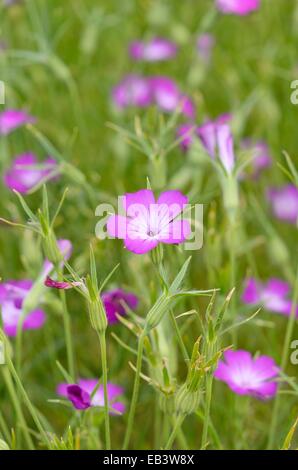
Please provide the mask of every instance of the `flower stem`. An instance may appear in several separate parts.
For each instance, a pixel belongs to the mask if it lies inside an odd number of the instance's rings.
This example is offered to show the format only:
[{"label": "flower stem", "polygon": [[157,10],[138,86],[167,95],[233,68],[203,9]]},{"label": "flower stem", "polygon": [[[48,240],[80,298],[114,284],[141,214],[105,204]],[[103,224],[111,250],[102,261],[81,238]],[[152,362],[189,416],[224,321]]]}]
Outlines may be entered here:
[{"label": "flower stem", "polygon": [[106,451],[111,449],[110,426],[109,410],[108,393],[108,386],[107,384],[108,380],[107,361],[106,340],[105,331],[98,333],[100,345],[101,352],[102,370],[103,381],[104,397],[104,404],[105,426]]},{"label": "flower stem", "polygon": [[143,331],[140,336],[139,339],[137,357],[136,371],[134,383],[132,399],[129,413],[127,426],[123,445],[122,450],[127,450],[129,443],[132,431],[135,414],[136,407],[138,398],[140,379],[141,368],[142,364],[144,344],[144,340],[147,334]]},{"label": "flower stem", "polygon": [[208,436],[210,417],[211,400],[212,396],[213,375],[208,373],[208,374],[206,378],[206,391],[205,412],[203,426],[202,439],[201,446],[201,450],[205,450],[208,443]]},{"label": "flower stem", "polygon": [[50,448],[51,444],[48,436],[42,426],[37,413],[28,396],[26,391],[23,386],[21,381],[11,360],[10,357],[7,357],[7,364],[9,371],[13,378],[15,382],[21,396],[28,409],[37,428],[48,448]]},{"label": "flower stem", "polygon": [[185,418],[185,415],[181,414],[177,417],[177,418],[172,431],[164,448],[166,450],[170,450],[172,446],[178,432]]},{"label": "flower stem", "polygon": [[[290,316],[288,320],[286,332],[284,341],[283,348],[281,363],[281,369],[284,373],[286,367],[290,346],[290,345],[294,330],[296,318],[296,312],[298,300],[298,266],[297,269],[296,278],[295,282],[293,300]],[[268,443],[268,449],[272,449],[274,445],[275,441],[276,430],[278,422],[279,411],[280,405],[281,395],[277,393],[275,400],[273,409],[270,429]]]},{"label": "flower stem", "polygon": [[22,429],[23,430],[24,438],[29,449],[31,450],[35,449],[30,435],[27,426],[23,413],[20,403],[19,398],[16,393],[14,385],[12,380],[11,375],[7,367],[8,366],[3,366],[2,374],[3,374],[4,381],[6,385],[11,398],[12,403],[15,410],[18,422]]},{"label": "flower stem", "polygon": [[[69,374],[74,380],[75,378],[74,354],[71,330],[71,325],[70,318],[67,306],[65,293],[63,289],[59,290],[60,298],[62,305],[62,311],[64,328],[66,348],[67,356],[68,370]],[[59,281],[63,281],[63,273],[60,267],[56,268],[57,272]]]}]

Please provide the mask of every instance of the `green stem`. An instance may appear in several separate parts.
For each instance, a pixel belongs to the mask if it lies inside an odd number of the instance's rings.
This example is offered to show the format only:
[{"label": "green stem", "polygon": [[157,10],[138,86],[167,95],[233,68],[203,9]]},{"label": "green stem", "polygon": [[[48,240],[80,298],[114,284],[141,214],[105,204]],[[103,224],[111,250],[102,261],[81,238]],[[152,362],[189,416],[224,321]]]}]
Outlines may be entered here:
[{"label": "green stem", "polygon": [[177,418],[172,431],[169,437],[164,449],[166,450],[170,450],[172,446],[178,432],[185,418],[185,415],[180,414]]},{"label": "green stem", "polygon": [[[62,305],[62,310],[64,329],[66,347],[67,357],[68,369],[69,375],[75,380],[74,352],[72,339],[70,317],[67,306],[65,292],[62,288],[59,292]],[[63,273],[60,267],[57,267],[56,269],[58,276],[58,278],[61,282],[63,279]]]},{"label": "green stem", "polygon": [[110,426],[109,408],[108,395],[108,384],[107,386],[108,380],[107,362],[106,339],[105,332],[102,332],[97,335],[99,335],[100,347],[101,351],[102,371],[103,380],[104,398],[104,404],[105,426],[106,451],[111,449]]},{"label": "green stem", "polygon": [[213,375],[208,374],[206,378],[206,394],[205,409],[205,413],[203,425],[202,439],[201,446],[201,450],[205,450],[207,446],[208,442],[208,435],[210,419],[210,413],[211,405],[212,391],[213,379]]},{"label": "green stem", "polygon": [[173,325],[181,351],[185,362],[188,363],[190,359],[186,348],[176,319],[173,311],[171,309],[170,311],[170,315]]},{"label": "green stem", "polygon": [[[288,321],[287,326],[283,347],[282,357],[281,364],[281,369],[284,373],[286,367],[289,353],[291,340],[293,336],[296,318],[296,311],[298,300],[298,267],[295,281],[293,301],[290,316]],[[270,429],[268,443],[268,449],[272,449],[274,445],[280,407],[281,395],[277,393],[275,400],[273,409]]]},{"label": "green stem", "polygon": [[51,444],[47,434],[43,428],[41,424],[37,414],[23,386],[21,381],[11,360],[10,357],[7,357],[7,365],[10,372],[15,382],[20,393],[20,395],[24,401],[27,407],[38,430],[43,438],[46,444],[50,449]]},{"label": "green stem", "polygon": [[122,450],[127,450],[129,443],[132,431],[134,421],[135,413],[138,397],[140,380],[140,376],[143,356],[144,344],[144,340],[147,334],[143,331],[139,338],[137,358],[136,371],[134,383],[132,399],[129,413],[127,426],[123,445]]},{"label": "green stem", "polygon": [[30,436],[25,419],[23,413],[20,403],[19,398],[16,393],[14,385],[9,371],[7,366],[3,366],[2,372],[5,384],[7,388],[14,408],[16,413],[18,423],[23,430],[24,438],[26,442],[29,449],[32,450],[34,449],[34,445]]}]

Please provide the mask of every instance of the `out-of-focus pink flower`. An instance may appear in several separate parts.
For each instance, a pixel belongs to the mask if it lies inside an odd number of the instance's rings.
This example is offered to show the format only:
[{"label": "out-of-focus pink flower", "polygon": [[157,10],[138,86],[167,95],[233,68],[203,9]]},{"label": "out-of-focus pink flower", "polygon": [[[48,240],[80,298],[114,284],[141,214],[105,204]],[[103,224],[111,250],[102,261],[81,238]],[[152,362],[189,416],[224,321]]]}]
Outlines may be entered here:
[{"label": "out-of-focus pink flower", "polygon": [[41,181],[46,181],[57,177],[57,162],[52,158],[48,158],[40,164],[35,155],[31,153],[26,153],[15,158],[10,169],[4,174],[4,183],[9,189],[16,190],[21,193],[27,193]]},{"label": "out-of-focus pink flower", "polygon": [[280,188],[273,188],[269,190],[267,194],[269,202],[271,203],[273,213],[278,219],[292,223],[296,225],[298,218],[298,188],[295,186],[290,184]]},{"label": "out-of-focus pink flower", "polygon": [[[104,407],[104,394],[103,385],[99,386],[92,398],[90,397],[98,384],[98,379],[79,379],[77,384],[60,383],[57,388],[57,394],[64,397],[68,398],[76,409],[83,410],[92,407]],[[125,411],[125,406],[123,402],[117,400],[119,396],[123,395],[124,389],[121,387],[112,383],[108,383],[107,390],[108,388],[108,399],[110,411],[110,414],[123,414]]]},{"label": "out-of-focus pink flower", "polygon": [[181,149],[185,152],[189,150],[193,143],[196,135],[197,129],[197,127],[190,123],[185,123],[187,124],[183,124],[177,128],[176,134],[178,139],[180,140],[180,145]]},{"label": "out-of-focus pink flower", "polygon": [[123,205],[127,216],[119,215],[114,215],[109,218],[107,224],[107,229],[110,236],[124,240],[124,244],[127,249],[137,254],[143,254],[148,252],[155,248],[159,243],[174,244],[179,244],[185,241],[191,232],[189,221],[182,219],[180,215],[188,201],[188,198],[178,191],[174,190],[162,192],[156,202],[153,191],[145,189],[132,193],[127,193],[123,198]]},{"label": "out-of-focus pink flower", "polygon": [[152,104],[152,99],[151,88],[148,79],[145,78],[138,75],[128,75],[116,86],[114,88],[112,92],[113,101],[119,108],[123,108],[132,106],[139,107],[146,107]]},{"label": "out-of-focus pink flower", "polygon": [[260,0],[216,0],[216,5],[217,7],[222,13],[227,14],[246,15],[260,8]]},{"label": "out-of-focus pink flower", "polygon": [[180,91],[175,82],[167,77],[160,76],[144,77],[137,75],[129,75],[122,80],[112,91],[112,97],[115,104],[121,109],[132,106],[139,107],[146,107],[155,104],[163,111],[168,112],[173,112],[179,110],[183,114],[190,119],[193,119],[195,115],[195,107],[191,99]]},{"label": "out-of-focus pink flower", "polygon": [[121,315],[125,315],[126,311],[125,308],[126,304],[130,309],[134,310],[138,304],[138,298],[133,293],[124,291],[123,289],[116,289],[104,292],[102,295],[102,300],[105,308],[108,321],[111,324],[116,323],[118,320],[116,314]]},{"label": "out-of-focus pink flower", "polygon": [[[251,176],[256,179],[264,169],[272,165],[272,158],[270,154],[268,145],[265,142],[261,141],[254,142],[251,138],[247,138],[242,140],[241,144],[241,148],[247,152],[251,153],[252,159],[250,167],[251,167]],[[245,169],[245,177],[248,173]]]},{"label": "out-of-focus pink flower", "polygon": [[[2,319],[5,333],[9,336],[16,336],[19,322],[23,314],[22,306],[24,301],[29,293],[33,283],[31,280],[10,280],[0,284],[0,304],[2,308]],[[45,314],[43,310],[39,309],[36,309],[27,314],[23,322],[22,328],[23,330],[38,329],[42,327],[45,321]]]},{"label": "out-of-focus pink flower", "polygon": [[[273,278],[264,284],[253,278],[248,278],[245,287],[242,297],[242,301],[247,304],[260,305],[264,307],[265,309],[275,313],[279,313],[288,316],[291,314],[293,305],[291,300],[289,299],[290,289],[289,284],[279,279]],[[296,309],[296,315],[298,318],[298,306]]]},{"label": "out-of-focus pink flower", "polygon": [[131,58],[138,61],[142,60],[150,62],[161,61],[169,59],[175,56],[177,52],[177,47],[175,43],[166,39],[162,38],[155,38],[148,42],[135,41],[130,44],[129,51]]},{"label": "out-of-focus pink flower", "polygon": [[213,35],[209,33],[205,33],[200,35],[197,39],[197,50],[200,58],[207,64],[210,60],[213,48],[214,48],[215,43],[215,39]]},{"label": "out-of-focus pink flower", "polygon": [[26,111],[12,109],[8,109],[0,113],[0,135],[7,135],[16,129],[26,124],[34,123],[36,119],[25,112]]},{"label": "out-of-focus pink flower", "polygon": [[236,351],[226,351],[224,354],[224,361],[219,361],[218,366],[214,374],[216,378],[226,383],[233,392],[239,395],[250,395],[262,400],[273,398],[276,395],[278,386],[276,380],[279,370],[273,358],[264,355],[254,359],[249,352],[242,350]]},{"label": "out-of-focus pink flower", "polygon": [[191,119],[195,118],[195,108],[193,103],[190,98],[182,94],[175,82],[167,77],[161,76],[150,77],[149,82],[151,87],[153,99],[159,108],[166,112],[173,112],[179,110],[187,117]]}]

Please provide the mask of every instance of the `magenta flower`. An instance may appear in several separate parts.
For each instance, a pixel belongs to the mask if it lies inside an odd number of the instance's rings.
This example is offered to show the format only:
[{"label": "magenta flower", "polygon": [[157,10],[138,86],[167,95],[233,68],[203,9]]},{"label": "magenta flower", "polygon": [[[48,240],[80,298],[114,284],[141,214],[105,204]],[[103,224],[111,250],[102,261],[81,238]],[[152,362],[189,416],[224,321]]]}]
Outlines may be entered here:
[{"label": "magenta flower", "polygon": [[251,138],[242,139],[241,148],[247,152],[250,152],[253,158],[251,162],[251,176],[255,178],[259,177],[261,171],[268,167],[272,166],[272,157],[270,154],[268,146],[265,142],[261,141],[253,142]]},{"label": "magenta flower", "polygon": [[123,108],[131,106],[138,107],[146,107],[152,104],[152,99],[151,88],[149,83],[147,79],[137,75],[128,75],[112,90],[112,95],[114,102],[119,108]]},{"label": "magenta flower", "polygon": [[44,284],[46,287],[59,289],[63,290],[67,290],[77,286],[82,286],[82,283],[80,282],[73,282],[61,281],[57,281],[48,276],[47,276],[44,282]]},{"label": "magenta flower", "polygon": [[128,250],[138,254],[143,254],[148,252],[155,248],[159,243],[174,244],[179,244],[185,241],[189,235],[191,230],[189,221],[183,219],[179,217],[188,201],[188,198],[178,191],[174,190],[162,192],[156,202],[153,191],[145,189],[132,193],[127,193],[123,198],[123,207],[127,216],[119,215],[114,215],[109,218],[107,224],[107,229],[110,236],[124,240],[124,245]]},{"label": "magenta flower", "polygon": [[[267,310],[289,316],[292,309],[292,301],[288,297],[290,292],[290,288],[289,284],[279,279],[274,278],[270,279],[267,283],[263,284],[252,278],[248,278],[245,287],[242,297],[242,301],[247,304],[262,305]],[[298,317],[298,306],[295,313]]]},{"label": "magenta flower", "polygon": [[11,168],[4,174],[4,182],[6,186],[12,190],[16,190],[21,193],[27,193],[40,182],[55,178],[57,175],[57,163],[53,158],[48,158],[42,163],[38,163],[36,156],[30,153],[26,153],[18,156],[13,162]]},{"label": "magenta flower", "polygon": [[180,146],[182,150],[182,151],[187,152],[193,144],[195,138],[197,134],[197,127],[190,123],[186,123],[178,127],[176,133],[177,137],[180,141]]},{"label": "magenta flower", "polygon": [[174,112],[181,109],[181,113],[191,119],[195,118],[195,108],[190,98],[185,95],[183,95],[177,86],[174,81],[173,81],[167,77],[160,76],[150,77],[149,81],[151,88],[154,101],[160,109],[166,112]]},{"label": "magenta flower", "polygon": [[277,382],[271,379],[277,378],[279,370],[274,360],[270,357],[265,355],[254,359],[249,352],[242,350],[236,351],[225,351],[224,356],[225,362],[220,360],[214,375],[218,379],[226,383],[233,392],[239,395],[250,395],[262,400],[273,398],[277,391]]},{"label": "magenta flower", "polygon": [[35,118],[29,115],[25,111],[19,110],[9,109],[0,113],[0,135],[7,135],[16,129],[26,124],[33,123],[35,122]]},{"label": "magenta flower", "polygon": [[[2,320],[5,333],[9,336],[16,336],[19,320],[21,319],[23,312],[22,307],[24,301],[29,293],[33,283],[31,280],[10,280],[0,284],[0,304],[2,308]],[[23,322],[22,328],[23,330],[38,329],[42,327],[45,321],[45,313],[40,309],[35,309],[26,316]]]},{"label": "magenta flower", "polygon": [[127,292],[121,289],[116,289],[109,291],[102,293],[102,300],[105,308],[108,321],[111,324],[116,323],[118,320],[116,314],[125,315],[126,311],[126,305],[133,310],[137,307],[138,303],[138,299],[133,293]]},{"label": "magenta flower", "polygon": [[213,48],[214,48],[215,43],[215,39],[213,35],[209,33],[204,33],[199,36],[197,40],[197,51],[199,55],[200,58],[207,64],[210,60]]},{"label": "magenta flower", "polygon": [[260,0],[216,0],[216,5],[220,12],[227,14],[246,15],[256,10],[260,7]]},{"label": "magenta flower", "polygon": [[[64,397],[68,398],[76,409],[83,410],[92,407],[104,407],[104,394],[103,385],[99,386],[92,398],[91,396],[98,383],[98,379],[79,379],[77,384],[60,383],[57,388],[57,394]],[[123,395],[124,391],[122,387],[108,382],[108,399],[110,410],[110,414],[123,414],[125,411],[125,406],[123,402],[117,400],[119,396]]]},{"label": "magenta flower", "polygon": [[162,38],[155,38],[150,41],[146,43],[141,41],[135,41],[130,44],[129,51],[130,55],[134,60],[139,61],[146,61],[150,62],[161,61],[169,59],[175,56],[177,52],[177,46],[172,42],[166,39]]},{"label": "magenta flower", "polygon": [[298,188],[295,186],[290,184],[278,189],[274,187],[268,191],[268,199],[271,204],[274,215],[279,219],[291,223],[296,224],[298,219]]}]

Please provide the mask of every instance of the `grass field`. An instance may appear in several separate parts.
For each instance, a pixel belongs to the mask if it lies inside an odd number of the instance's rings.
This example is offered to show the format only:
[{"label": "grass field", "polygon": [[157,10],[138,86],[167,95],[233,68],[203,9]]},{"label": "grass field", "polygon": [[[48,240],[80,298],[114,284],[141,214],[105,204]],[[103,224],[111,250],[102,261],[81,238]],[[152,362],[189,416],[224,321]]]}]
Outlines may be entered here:
[{"label": "grass field", "polygon": [[[298,267],[297,244],[298,198],[297,126],[298,106],[298,3],[294,0],[262,0],[256,9],[241,15],[220,11],[215,0],[76,0],[72,1],[40,0],[0,2],[0,94],[5,91],[0,109],[0,317],[0,449],[281,449],[298,447],[295,424],[298,414]],[[184,232],[177,236],[171,231],[180,209],[169,217],[154,213],[152,226],[147,214],[131,215],[133,232],[144,238],[140,243],[126,236],[102,237],[96,231],[96,224],[102,221],[100,204],[109,204],[118,215],[118,197],[130,192],[131,201],[146,205],[152,194],[179,204],[188,200],[193,210],[175,225],[197,232],[203,246],[186,247]],[[204,220],[194,220],[193,209],[203,203]],[[113,217],[104,206],[104,224]],[[160,231],[163,224],[172,232],[162,235]]]}]

